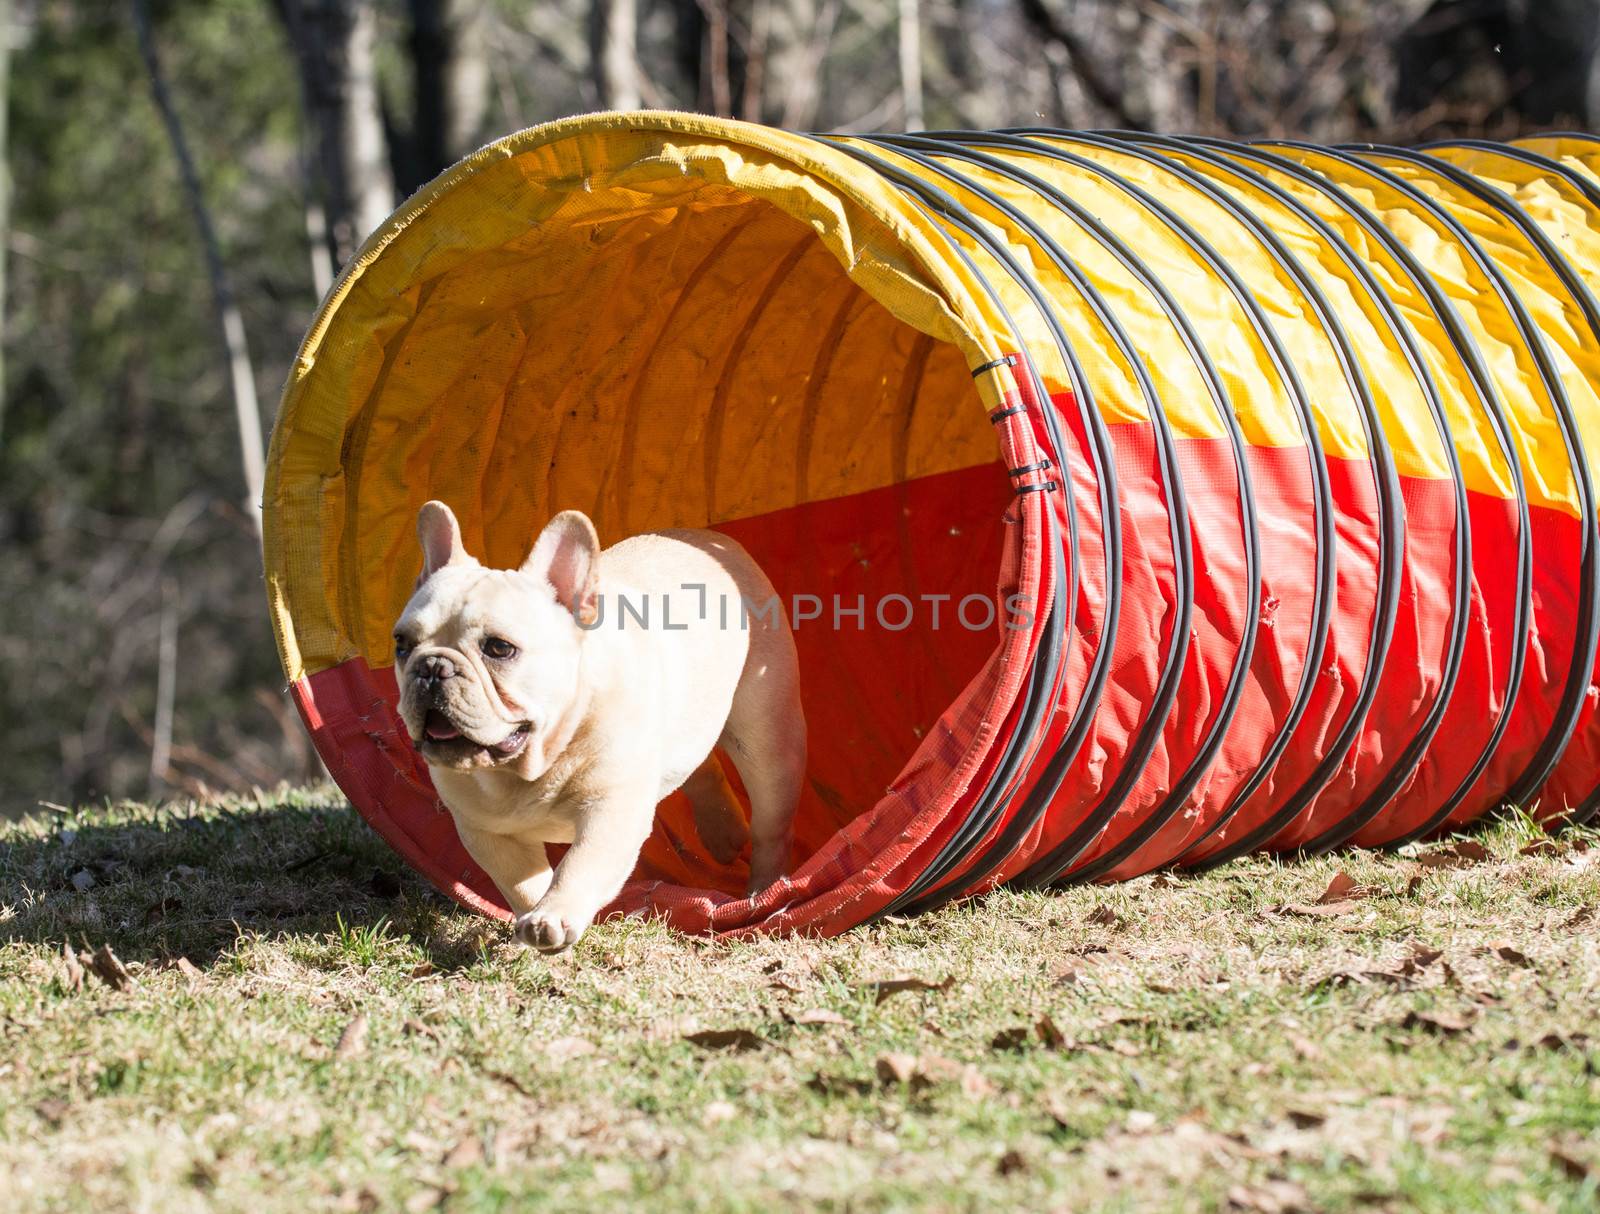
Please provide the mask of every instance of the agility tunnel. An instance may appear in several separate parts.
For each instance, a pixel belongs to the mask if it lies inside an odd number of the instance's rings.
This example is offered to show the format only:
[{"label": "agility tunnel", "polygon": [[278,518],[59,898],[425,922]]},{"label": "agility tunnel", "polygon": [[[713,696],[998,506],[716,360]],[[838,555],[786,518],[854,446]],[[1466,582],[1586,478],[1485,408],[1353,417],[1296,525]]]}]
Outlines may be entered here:
[{"label": "agility tunnel", "polygon": [[264,509],[266,582],[284,669],[321,756],[354,805],[413,866],[463,903],[504,916],[497,891],[465,854],[396,715],[391,631],[420,567],[413,520],[429,497],[453,505],[470,550],[490,565],[515,566],[554,511],[586,510],[606,544],[659,527],[714,527],[743,543],[769,573],[796,627],[811,757],[789,879],[748,900],[743,863],[712,860],[675,795],[613,911],[660,915],[688,932],[833,932],[994,888],[1124,878],[1167,865],[1212,865],[1248,851],[1399,845],[1516,803],[1551,825],[1587,821],[1600,805],[1594,453],[1600,452],[1600,143],[1580,134],[1402,150],[1038,130],[814,137],[688,114],[591,115],[538,127],[485,147],[424,188],[371,237],[326,298],[292,369],[274,434]]}]

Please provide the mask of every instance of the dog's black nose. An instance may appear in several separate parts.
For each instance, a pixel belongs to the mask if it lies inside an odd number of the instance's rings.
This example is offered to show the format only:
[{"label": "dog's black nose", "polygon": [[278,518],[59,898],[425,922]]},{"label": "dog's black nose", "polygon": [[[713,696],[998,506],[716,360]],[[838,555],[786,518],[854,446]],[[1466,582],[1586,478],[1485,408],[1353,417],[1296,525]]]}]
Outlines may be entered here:
[{"label": "dog's black nose", "polygon": [[417,661],[417,677],[426,682],[435,683],[444,681],[454,676],[456,669],[452,661],[444,655],[430,654]]}]

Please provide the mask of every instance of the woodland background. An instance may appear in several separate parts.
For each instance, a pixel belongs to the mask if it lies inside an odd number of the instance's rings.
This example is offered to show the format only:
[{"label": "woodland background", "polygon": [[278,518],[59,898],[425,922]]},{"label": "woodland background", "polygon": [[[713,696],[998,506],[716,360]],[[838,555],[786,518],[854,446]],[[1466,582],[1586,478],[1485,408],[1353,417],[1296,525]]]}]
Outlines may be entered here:
[{"label": "woodland background", "polygon": [[644,105],[726,113],[795,128],[873,130],[1037,124],[1403,143],[1450,135],[1600,126],[1600,0],[548,0],[0,0],[0,265],[0,755],[0,813],[97,797],[236,790],[314,774],[316,763],[285,694],[267,622],[249,485],[290,359],[335,268],[400,199],[479,143],[535,122],[596,108]]}]

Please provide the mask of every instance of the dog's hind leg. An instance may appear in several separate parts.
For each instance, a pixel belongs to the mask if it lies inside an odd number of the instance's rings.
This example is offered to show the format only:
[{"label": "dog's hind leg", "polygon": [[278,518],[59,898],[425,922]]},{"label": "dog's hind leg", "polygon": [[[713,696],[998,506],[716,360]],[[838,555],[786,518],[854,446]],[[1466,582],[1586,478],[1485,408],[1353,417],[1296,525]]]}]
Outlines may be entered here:
[{"label": "dog's hind leg", "polygon": [[696,830],[711,856],[720,864],[730,864],[737,856],[751,837],[736,796],[727,779],[717,755],[714,751],[685,782],[681,788],[692,806]]},{"label": "dog's hind leg", "polygon": [[805,718],[799,692],[798,667],[793,639],[786,629],[768,626],[752,637],[751,652],[733,701],[722,743],[738,771],[751,800],[751,866],[748,891],[755,894],[788,873],[791,825],[806,775],[807,746]]}]

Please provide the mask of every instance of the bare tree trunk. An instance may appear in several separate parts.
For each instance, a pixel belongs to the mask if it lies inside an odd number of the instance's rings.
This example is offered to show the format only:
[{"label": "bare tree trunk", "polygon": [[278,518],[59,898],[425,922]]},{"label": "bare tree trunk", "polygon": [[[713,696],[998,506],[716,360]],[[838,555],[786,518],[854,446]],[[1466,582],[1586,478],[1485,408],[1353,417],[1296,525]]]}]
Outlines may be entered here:
[{"label": "bare tree trunk", "polygon": [[1059,14],[1049,0],[1020,0],[1020,9],[1027,24],[1037,36],[1058,47],[1084,93],[1109,114],[1118,126],[1131,128],[1140,125],[1131,114],[1120,89],[1103,71],[1099,60],[1072,26],[1070,4]]},{"label": "bare tree trunk", "polygon": [[705,69],[702,82],[709,94],[704,98],[713,114],[731,117],[732,91],[729,57],[729,0],[699,0],[705,15]]},{"label": "bare tree trunk", "polygon": [[260,412],[243,321],[229,281],[215,229],[205,203],[202,186],[156,50],[145,0],[133,0],[132,8],[140,52],[145,65],[151,91],[178,164],[181,183],[199,233],[222,335],[235,409],[247,495],[246,510],[260,538],[264,462]]},{"label": "bare tree trunk", "polygon": [[166,781],[170,767],[176,686],[178,607],[177,585],[172,578],[164,578],[161,587],[161,612],[159,625],[156,702],[152,726],[152,737],[148,784],[150,795],[154,796]]},{"label": "bare tree trunk", "polygon": [[13,5],[12,0],[0,0],[0,442],[3,442],[5,406],[5,358],[4,341],[9,332],[5,322],[6,284],[5,244],[9,231],[11,184],[8,153],[9,82]]},{"label": "bare tree trunk", "polygon": [[371,0],[277,0],[296,54],[318,151],[319,180],[330,254],[338,266],[348,261],[365,237],[385,219],[394,205],[394,188],[388,160],[376,74],[376,18]]},{"label": "bare tree trunk", "polygon": [[772,0],[750,0],[748,37],[745,49],[745,68],[741,91],[740,116],[748,121],[759,122],[763,120],[763,96],[771,30],[771,12]]},{"label": "bare tree trunk", "polygon": [[641,106],[640,76],[637,55],[637,0],[593,0],[591,12],[591,51],[592,69],[601,108],[609,110],[631,110]]},{"label": "bare tree trunk", "polygon": [[415,144],[422,180],[437,174],[477,146],[487,112],[490,78],[486,24],[486,0],[409,0],[412,21],[411,52],[415,83]]},{"label": "bare tree trunk", "polygon": [[925,129],[921,60],[922,50],[919,0],[898,0],[898,46],[902,101],[902,118],[905,131],[915,131]]},{"label": "bare tree trunk", "polygon": [[819,5],[807,0],[773,0],[766,57],[765,76],[773,93],[771,111],[773,118],[787,129],[807,129],[815,124],[819,105],[822,69],[840,12],[840,0],[823,0]]}]

